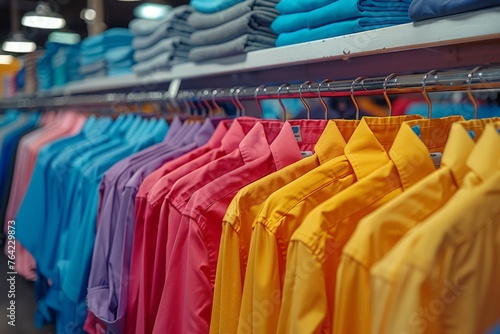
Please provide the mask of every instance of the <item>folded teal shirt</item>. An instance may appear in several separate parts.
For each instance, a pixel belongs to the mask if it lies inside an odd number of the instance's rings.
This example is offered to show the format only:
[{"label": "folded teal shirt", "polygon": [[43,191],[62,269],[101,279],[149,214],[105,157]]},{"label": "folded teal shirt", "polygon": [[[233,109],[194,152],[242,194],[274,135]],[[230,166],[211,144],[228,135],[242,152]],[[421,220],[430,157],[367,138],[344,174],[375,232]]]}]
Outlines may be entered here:
[{"label": "folded teal shirt", "polygon": [[388,1],[386,0],[362,0],[358,1],[346,0],[338,0],[323,7],[307,12],[296,13],[284,15],[280,15],[273,23],[271,27],[277,33],[290,32],[305,28],[311,28],[320,27],[331,23],[359,18],[372,18],[374,22],[380,24],[388,17],[400,18],[404,17],[408,18],[403,22],[409,22],[408,15],[409,0]]},{"label": "folded teal shirt", "polygon": [[292,32],[283,33],[279,35],[276,41],[276,46],[282,46],[295,44],[317,40],[339,36],[370,30],[377,29],[408,22],[408,18],[388,17],[382,22],[375,22],[369,18],[361,18],[337,22],[317,28],[309,29],[311,28],[306,28]]},{"label": "folded teal shirt", "polygon": [[282,0],[277,4],[276,9],[282,14],[287,14],[304,12],[308,12],[313,10],[319,8],[323,7],[338,0],[311,0],[307,1],[287,0]]},{"label": "folded teal shirt", "polygon": [[214,13],[226,9],[239,3],[245,0],[191,0],[190,5],[197,11],[204,13]]}]

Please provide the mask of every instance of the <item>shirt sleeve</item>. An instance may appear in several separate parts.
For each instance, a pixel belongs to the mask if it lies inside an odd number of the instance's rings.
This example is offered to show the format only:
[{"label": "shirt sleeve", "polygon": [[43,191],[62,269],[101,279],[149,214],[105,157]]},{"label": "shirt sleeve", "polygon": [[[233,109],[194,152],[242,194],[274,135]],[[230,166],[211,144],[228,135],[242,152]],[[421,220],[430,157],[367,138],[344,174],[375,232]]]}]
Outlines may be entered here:
[{"label": "shirt sleeve", "polygon": [[268,231],[262,224],[256,224],[251,238],[248,261],[243,292],[243,297],[240,318],[238,328],[238,332],[266,333],[272,333],[276,332],[281,305],[282,282],[280,272],[284,272],[283,264],[279,257],[280,248],[275,236]]},{"label": "shirt sleeve", "polygon": [[344,254],[341,259],[337,274],[333,327],[333,333],[336,334],[348,333],[353,334],[357,333],[361,334],[370,332],[371,315],[370,300],[370,276],[367,268],[351,257]]},{"label": "shirt sleeve", "polygon": [[292,240],[288,248],[288,253],[285,278],[283,289],[282,307],[279,318],[278,329],[278,333],[321,333],[325,330],[322,327],[326,321],[328,314],[327,297],[325,293],[325,282],[321,264],[312,252],[312,250],[300,241]]},{"label": "shirt sleeve", "polygon": [[217,265],[212,314],[210,325],[210,333],[214,334],[219,333],[236,333],[238,326],[238,321],[242,299],[243,285],[241,274],[243,270],[240,255],[240,245],[238,236],[231,224],[223,223],[222,235]]}]

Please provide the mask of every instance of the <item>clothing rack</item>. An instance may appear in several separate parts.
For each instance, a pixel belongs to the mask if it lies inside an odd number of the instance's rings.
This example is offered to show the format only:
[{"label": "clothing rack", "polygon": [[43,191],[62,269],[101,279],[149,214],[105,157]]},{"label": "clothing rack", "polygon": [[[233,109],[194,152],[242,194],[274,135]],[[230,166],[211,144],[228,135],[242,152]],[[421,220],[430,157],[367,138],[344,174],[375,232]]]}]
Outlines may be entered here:
[{"label": "clothing rack", "polygon": [[177,102],[190,100],[199,102],[208,100],[217,101],[253,100],[292,98],[307,98],[373,95],[384,95],[432,92],[467,91],[487,89],[500,89],[500,66],[444,71],[431,71],[425,74],[423,73],[406,75],[391,74],[385,77],[376,77],[368,78],[360,77],[354,80],[346,80],[334,81],[326,79],[319,83],[308,81],[300,83],[252,87],[239,86],[231,88],[208,88],[200,90],[181,90],[177,92],[150,91],[146,92],[94,94],[82,95],[16,98],[0,100],[0,109],[8,109],[12,108],[23,109],[50,108],[71,106],[75,107],[82,106],[94,107],[103,106],[116,106],[120,104],[155,102],[166,102],[174,96]]}]

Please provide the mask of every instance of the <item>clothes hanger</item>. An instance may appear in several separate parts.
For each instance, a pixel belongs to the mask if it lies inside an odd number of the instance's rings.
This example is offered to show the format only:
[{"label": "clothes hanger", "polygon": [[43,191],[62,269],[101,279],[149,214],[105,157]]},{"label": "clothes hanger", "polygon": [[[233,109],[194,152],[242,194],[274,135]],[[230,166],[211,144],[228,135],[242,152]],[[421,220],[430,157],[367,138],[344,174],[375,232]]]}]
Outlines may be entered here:
[{"label": "clothes hanger", "polygon": [[478,105],[477,101],[473,95],[471,89],[471,85],[472,79],[475,73],[480,70],[481,66],[477,66],[468,74],[467,87],[467,94],[474,108],[474,119],[478,119]]},{"label": "clothes hanger", "polygon": [[387,82],[392,79],[395,78],[397,79],[398,74],[396,73],[392,73],[385,78],[383,85],[383,92],[384,98],[388,106],[388,115],[389,117],[392,116],[392,105],[390,100],[387,94]]},{"label": "clothes hanger", "polygon": [[318,86],[317,91],[318,97],[324,109],[324,119],[327,120],[328,120],[328,108],[321,95],[321,88],[323,84],[328,83],[328,86],[327,86],[329,89],[329,83],[333,81],[329,79],[325,79],[319,83]]},{"label": "clothes hanger", "polygon": [[289,84],[285,83],[285,84],[280,85],[277,90],[278,101],[282,109],[283,115],[283,122],[286,122],[287,120],[287,113],[285,105],[284,105],[280,96],[281,91],[285,86],[287,90],[288,93],[289,91]]},{"label": "clothes hanger", "polygon": [[254,100],[260,113],[260,118],[262,119],[264,118],[263,111],[262,107],[258,99],[258,94],[261,90],[265,92],[267,92],[266,86],[264,85],[260,85],[255,89],[254,96]]},{"label": "clothes hanger", "polygon": [[353,81],[351,85],[350,94],[351,99],[355,107],[356,113],[355,120],[359,120],[360,109],[358,104],[354,96],[354,88],[357,83],[362,82],[362,80],[366,79],[366,77],[360,76]]},{"label": "clothes hanger", "polygon": [[245,108],[240,104],[239,99],[237,99],[236,93],[238,86],[236,86],[232,88],[231,87],[230,92],[231,100],[233,104],[236,108],[236,117],[241,117],[242,113],[242,107]]},{"label": "clothes hanger", "polygon": [[433,75],[436,73],[436,70],[431,70],[423,76],[422,85],[422,94],[427,104],[428,108],[428,117],[426,118],[431,119],[432,117],[432,103],[428,95],[426,87],[426,81],[428,77],[428,76]]},{"label": "clothes hanger", "polygon": [[223,95],[224,95],[224,89],[222,88],[217,88],[213,90],[212,91],[212,96],[211,100],[215,111],[217,116],[219,115],[221,116],[225,116],[225,114],[224,110],[216,101],[216,97],[219,92]]},{"label": "clothes hanger", "polygon": [[299,95],[300,99],[304,106],[307,112],[307,119],[310,120],[311,118],[311,113],[310,108],[304,99],[302,95],[302,91],[303,85],[308,84],[309,88],[309,90],[312,83],[313,82],[308,80],[302,83],[299,88]]},{"label": "clothes hanger", "polygon": [[241,113],[242,116],[246,116],[246,109],[239,99],[239,95],[242,90],[246,88],[243,86],[241,86],[237,88],[235,94],[236,100],[240,107]]}]

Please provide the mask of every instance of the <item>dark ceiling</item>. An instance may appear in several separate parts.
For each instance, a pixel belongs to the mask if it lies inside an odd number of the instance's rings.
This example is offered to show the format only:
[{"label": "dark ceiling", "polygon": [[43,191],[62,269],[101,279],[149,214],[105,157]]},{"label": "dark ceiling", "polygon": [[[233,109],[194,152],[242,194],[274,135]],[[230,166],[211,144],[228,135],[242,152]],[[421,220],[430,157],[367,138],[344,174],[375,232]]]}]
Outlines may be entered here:
[{"label": "dark ceiling", "polygon": [[[175,7],[189,2],[189,0],[163,0],[135,1],[131,2],[114,0],[103,0],[104,4],[104,12],[105,22],[108,28],[117,27],[127,27],[129,22],[134,18],[133,13],[133,9],[140,4],[144,2],[151,2],[169,4]],[[87,36],[87,30],[86,23],[80,17],[81,10],[87,7],[87,0],[45,0],[52,8],[64,17],[67,23],[65,28],[78,33],[82,36],[82,39]],[[17,0],[18,15],[19,19],[18,26],[27,36],[35,41],[39,46],[43,46],[50,31],[39,29],[21,27],[20,20],[24,13],[28,11],[34,11],[39,0]],[[0,43],[6,38],[11,30],[11,4],[12,0],[0,0]]]}]

